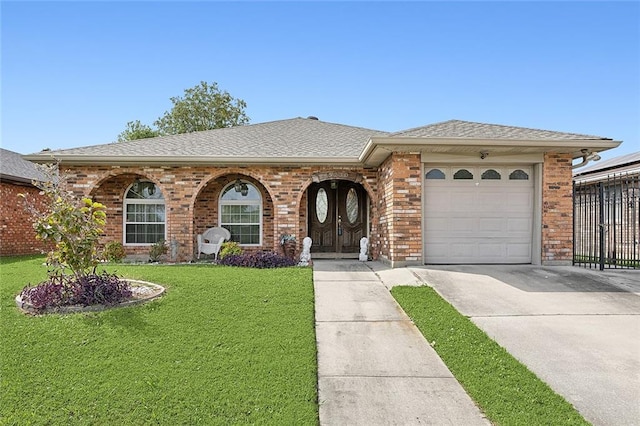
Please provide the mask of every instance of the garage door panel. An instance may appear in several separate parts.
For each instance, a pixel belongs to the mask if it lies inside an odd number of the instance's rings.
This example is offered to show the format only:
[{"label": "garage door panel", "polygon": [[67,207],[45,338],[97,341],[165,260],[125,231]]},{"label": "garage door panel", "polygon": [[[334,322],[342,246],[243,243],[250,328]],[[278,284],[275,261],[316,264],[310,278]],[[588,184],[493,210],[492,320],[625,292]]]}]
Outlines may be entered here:
[{"label": "garage door panel", "polygon": [[506,219],[506,231],[510,233],[524,233],[527,235],[531,235],[531,218],[527,217],[517,218],[511,217]]},{"label": "garage door panel", "polygon": [[451,224],[448,228],[453,234],[458,233],[472,231],[476,228],[475,219],[455,217],[452,217],[447,220]]},{"label": "garage door panel", "polygon": [[476,196],[478,199],[476,204],[479,208],[480,211],[495,211],[495,206],[503,204],[505,200],[504,193],[494,192],[488,193],[483,190],[486,188],[478,188]]},{"label": "garage door panel", "polygon": [[425,223],[425,229],[427,234],[431,234],[431,232],[437,232],[441,233],[448,230],[450,226],[450,218],[433,218]]},{"label": "garage door panel", "polygon": [[456,212],[464,212],[473,207],[474,203],[473,194],[464,193],[460,194],[451,193],[447,195],[450,197],[449,204],[450,210]]},{"label": "garage door panel", "polygon": [[507,193],[506,202],[502,202],[507,211],[525,211],[530,212],[533,206],[533,202],[532,191],[526,191],[526,193],[512,193],[514,192]]},{"label": "garage door panel", "polygon": [[481,263],[488,263],[496,259],[503,258],[506,254],[506,249],[504,244],[500,242],[496,242],[494,243],[479,243],[477,246],[478,250],[477,257]]},{"label": "garage door panel", "polygon": [[475,246],[471,244],[464,243],[463,241],[459,243],[454,243],[450,244],[449,251],[450,256],[455,257],[472,257],[475,253]]},{"label": "garage door panel", "polygon": [[530,244],[520,244],[512,243],[507,245],[508,255],[512,257],[518,257],[525,258],[530,260],[531,254],[531,248]]},{"label": "garage door panel", "polygon": [[[425,216],[425,258],[427,263],[530,263],[533,219],[534,192],[533,181],[517,181],[508,179],[507,165],[500,168],[501,180],[480,180],[479,167],[463,166],[474,174],[474,180],[453,180],[449,172],[446,179],[434,181],[425,180],[424,212]],[[526,171],[531,176],[531,169]]]},{"label": "garage door panel", "polygon": [[504,230],[504,226],[505,224],[503,218],[480,218],[478,221],[478,226],[477,233],[481,236],[485,236],[485,237],[494,235],[499,236]]}]

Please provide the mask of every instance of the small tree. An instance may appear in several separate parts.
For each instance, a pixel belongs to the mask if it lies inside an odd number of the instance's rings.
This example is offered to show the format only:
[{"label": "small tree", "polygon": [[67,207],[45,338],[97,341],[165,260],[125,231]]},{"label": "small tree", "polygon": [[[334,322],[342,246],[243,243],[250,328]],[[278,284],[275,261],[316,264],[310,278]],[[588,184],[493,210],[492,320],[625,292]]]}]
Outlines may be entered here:
[{"label": "small tree", "polygon": [[33,200],[28,200],[25,195],[21,194],[26,200],[26,210],[32,214],[34,220],[33,224],[37,238],[46,241],[52,241],[55,245],[54,249],[48,254],[47,262],[52,269],[49,274],[58,275],[65,275],[65,268],[69,269],[77,280],[94,272],[100,260],[97,250],[99,237],[102,233],[106,218],[105,206],[88,198],[84,198],[78,202],[71,191],[65,191],[66,177],[59,173],[58,162],[50,165],[38,166],[47,177],[45,182],[34,182],[48,200],[47,210],[43,212],[38,209]]}]

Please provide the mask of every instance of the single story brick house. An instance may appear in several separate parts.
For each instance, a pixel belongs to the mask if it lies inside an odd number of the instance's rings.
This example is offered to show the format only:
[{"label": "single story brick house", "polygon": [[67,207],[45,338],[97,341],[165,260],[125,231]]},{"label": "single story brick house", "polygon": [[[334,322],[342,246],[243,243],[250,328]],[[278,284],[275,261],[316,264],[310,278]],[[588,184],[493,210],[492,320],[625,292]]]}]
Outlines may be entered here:
[{"label": "single story brick house", "polygon": [[47,246],[37,239],[32,224],[32,219],[26,212],[17,194],[26,194],[37,202],[40,190],[34,186],[31,182],[44,179],[44,175],[38,170],[34,164],[23,159],[21,154],[8,150],[0,148],[0,256],[7,256],[33,254],[41,253]]},{"label": "single story brick house", "polygon": [[357,257],[361,236],[370,238],[370,255],[395,267],[414,264],[459,263],[507,263],[564,264],[572,261],[572,159],[618,146],[620,142],[603,137],[453,120],[393,133],[325,122],[308,117],[154,138],[38,153],[24,157],[30,161],[47,162],[54,156],[69,173],[72,188],[78,195],[89,196],[109,207],[106,239],[122,241],[129,255],[148,253],[149,245],[162,237],[173,244],[176,261],[192,260],[197,254],[196,236],[211,226],[224,226],[246,250],[279,250],[280,235],[293,233],[300,247],[303,237],[313,238],[312,257]]}]

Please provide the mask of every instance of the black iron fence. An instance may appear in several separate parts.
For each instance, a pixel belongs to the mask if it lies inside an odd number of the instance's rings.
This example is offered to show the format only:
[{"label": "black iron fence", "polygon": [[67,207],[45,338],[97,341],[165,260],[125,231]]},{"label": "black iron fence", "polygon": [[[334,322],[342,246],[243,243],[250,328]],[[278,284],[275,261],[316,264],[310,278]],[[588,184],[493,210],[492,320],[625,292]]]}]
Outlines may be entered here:
[{"label": "black iron fence", "polygon": [[573,195],[574,205],[574,241],[573,264],[593,268],[640,268],[640,175],[618,174],[596,182],[583,181],[574,183]]}]

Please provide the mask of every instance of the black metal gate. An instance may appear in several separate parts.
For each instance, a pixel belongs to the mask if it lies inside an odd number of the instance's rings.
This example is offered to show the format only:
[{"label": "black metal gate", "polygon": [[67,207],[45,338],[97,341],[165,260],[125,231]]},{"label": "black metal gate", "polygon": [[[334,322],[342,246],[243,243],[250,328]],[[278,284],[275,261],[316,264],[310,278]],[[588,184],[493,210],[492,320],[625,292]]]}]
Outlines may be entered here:
[{"label": "black metal gate", "polygon": [[593,268],[640,268],[640,175],[618,174],[596,182],[574,182],[573,192],[574,208],[574,237],[573,264]]}]

